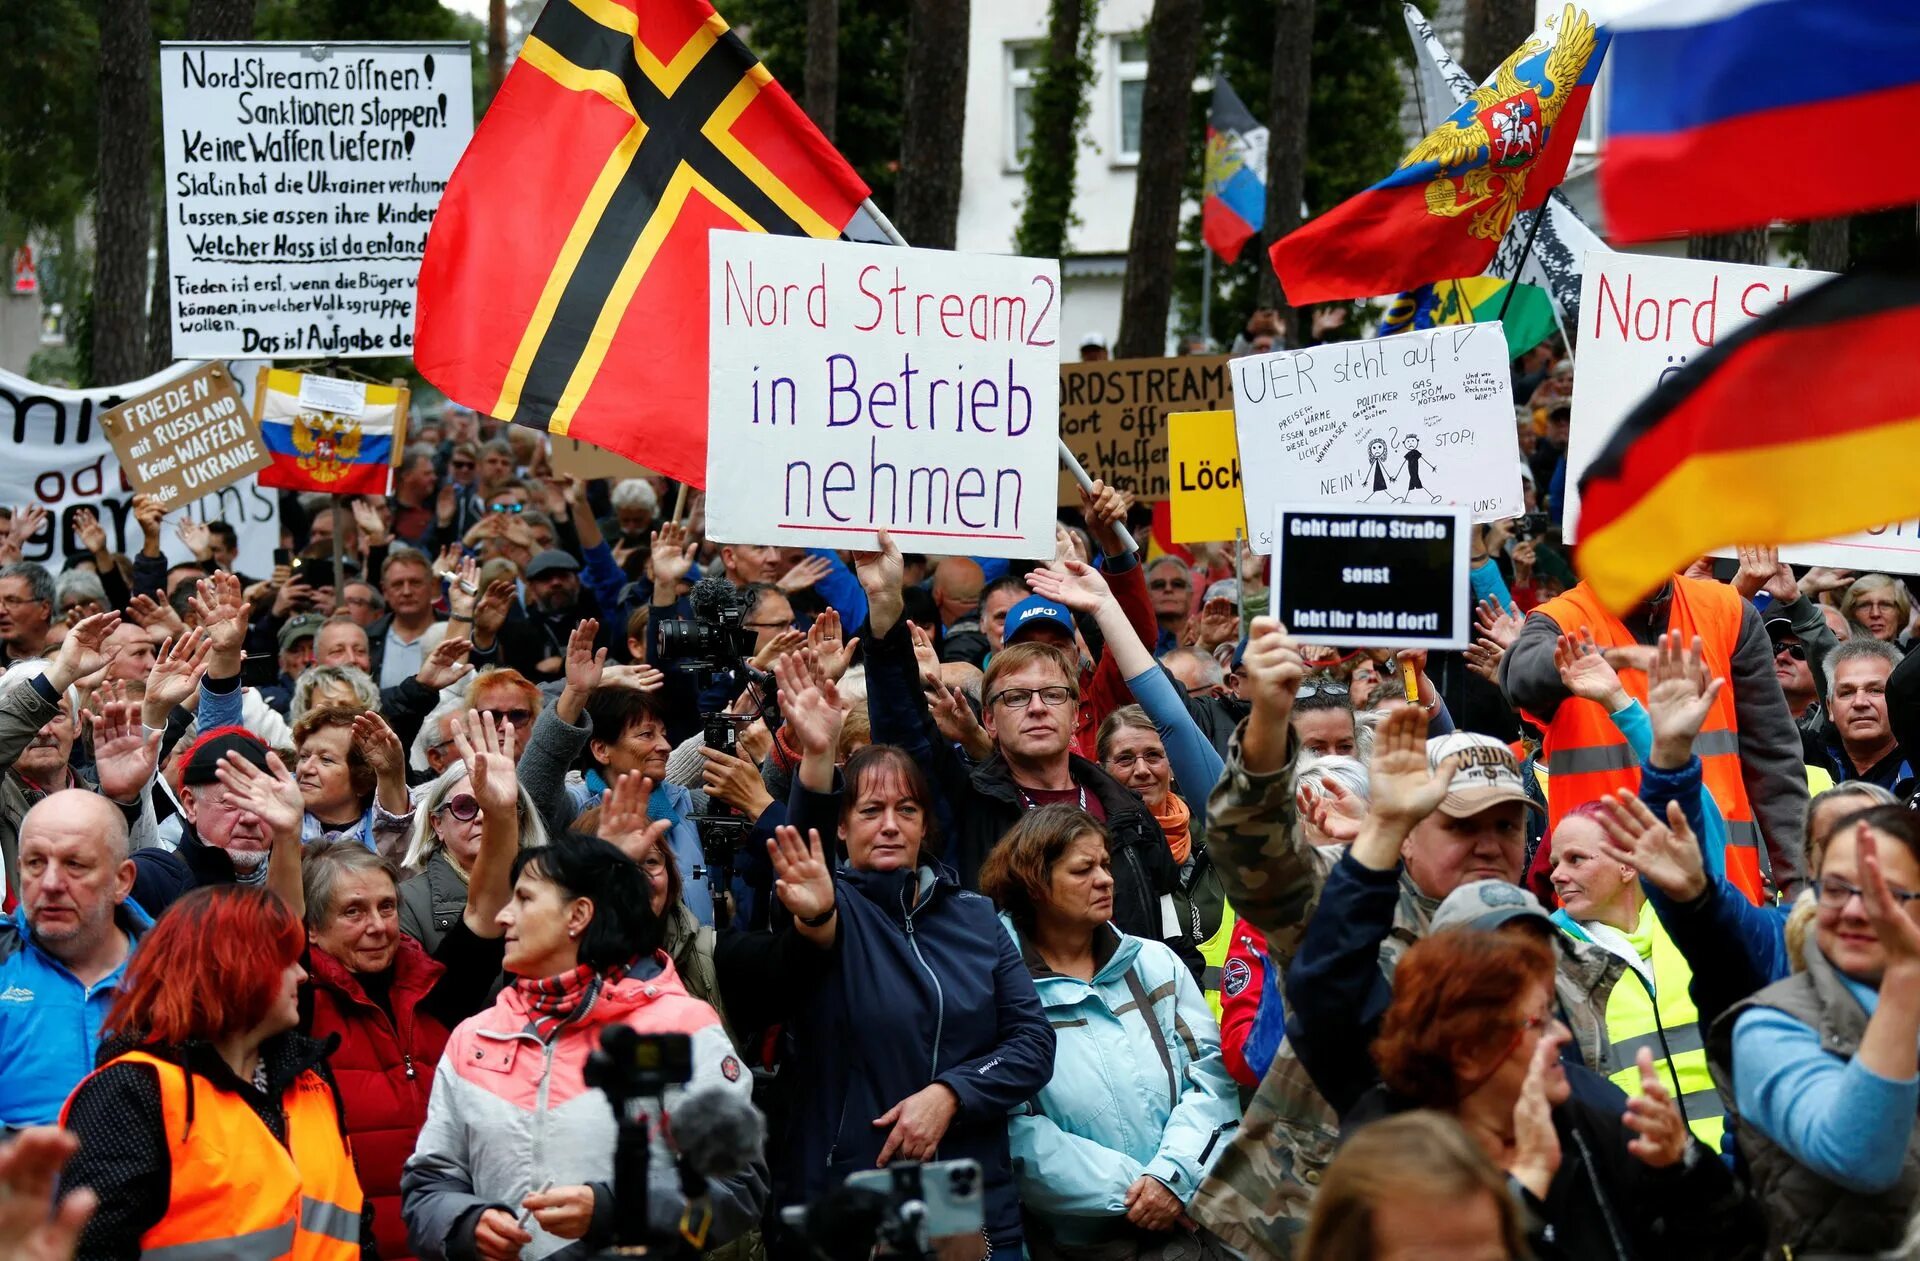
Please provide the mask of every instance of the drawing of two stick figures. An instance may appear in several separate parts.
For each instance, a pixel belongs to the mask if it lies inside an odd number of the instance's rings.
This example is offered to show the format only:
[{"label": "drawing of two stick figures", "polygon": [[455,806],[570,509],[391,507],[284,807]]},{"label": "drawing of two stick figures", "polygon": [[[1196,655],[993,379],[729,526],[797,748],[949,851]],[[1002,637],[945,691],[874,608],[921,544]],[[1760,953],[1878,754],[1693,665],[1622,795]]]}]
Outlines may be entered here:
[{"label": "drawing of two stick figures", "polygon": [[[1389,455],[1389,445],[1385,439],[1375,438],[1369,442],[1367,451],[1369,466],[1367,474],[1370,489],[1360,502],[1372,502],[1377,495],[1385,494],[1392,502],[1407,503],[1416,492],[1424,494],[1428,503],[1440,503],[1441,497],[1421,481],[1421,468],[1423,464],[1430,475],[1438,469],[1419,449],[1417,436],[1410,435],[1404,440],[1406,449],[1402,462],[1398,460],[1390,473],[1386,466]],[[1403,471],[1406,479],[1404,493],[1392,494],[1393,487],[1400,479]]]}]

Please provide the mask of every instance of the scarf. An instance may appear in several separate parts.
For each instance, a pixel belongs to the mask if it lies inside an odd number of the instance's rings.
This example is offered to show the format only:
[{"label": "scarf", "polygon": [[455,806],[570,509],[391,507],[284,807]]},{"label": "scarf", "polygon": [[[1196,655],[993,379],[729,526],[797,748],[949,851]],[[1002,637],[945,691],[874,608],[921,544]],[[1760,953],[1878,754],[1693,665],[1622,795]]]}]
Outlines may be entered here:
[{"label": "scarf", "polygon": [[1190,807],[1176,794],[1169,790],[1165,795],[1160,806],[1151,811],[1164,833],[1177,866],[1184,866],[1190,858],[1192,841],[1190,828],[1191,814]]},{"label": "scarf", "polygon": [[525,1000],[531,1013],[526,1029],[544,1042],[550,1041],[563,1025],[585,1014],[603,985],[616,983],[626,975],[626,968],[617,964],[600,972],[585,964],[581,964],[570,971],[547,978],[516,978],[515,987]]}]

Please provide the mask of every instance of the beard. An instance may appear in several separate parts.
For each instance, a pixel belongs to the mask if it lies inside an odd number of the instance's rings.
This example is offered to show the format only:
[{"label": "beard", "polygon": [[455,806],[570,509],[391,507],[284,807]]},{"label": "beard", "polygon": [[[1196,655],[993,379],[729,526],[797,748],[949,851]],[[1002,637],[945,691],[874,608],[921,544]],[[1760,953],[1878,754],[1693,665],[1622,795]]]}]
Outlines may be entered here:
[{"label": "beard", "polygon": [[264,868],[270,857],[270,852],[261,850],[241,850],[228,848],[223,851],[227,854],[237,875],[245,876],[254,874]]}]

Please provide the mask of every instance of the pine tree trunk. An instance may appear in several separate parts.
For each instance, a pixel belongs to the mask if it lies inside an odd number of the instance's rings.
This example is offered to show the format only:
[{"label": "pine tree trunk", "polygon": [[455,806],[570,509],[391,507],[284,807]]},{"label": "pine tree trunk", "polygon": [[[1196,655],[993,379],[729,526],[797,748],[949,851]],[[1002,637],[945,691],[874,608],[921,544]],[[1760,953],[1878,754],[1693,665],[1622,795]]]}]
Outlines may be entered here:
[{"label": "pine tree trunk", "polygon": [[1025,159],[1024,199],[1021,219],[1016,235],[1016,250],[1031,257],[1058,258],[1066,254],[1076,186],[1079,121],[1087,87],[1079,55],[1083,22],[1090,20],[1088,0],[1051,0],[1047,58],[1036,79],[1031,96],[1031,139]]},{"label": "pine tree trunk", "polygon": [[148,0],[99,0],[98,175],[95,202],[95,259],[91,314],[93,355],[88,377],[93,384],[116,385],[145,376],[147,317],[148,248],[152,224],[152,86],[155,55]]},{"label": "pine tree trunk", "polygon": [[[1269,145],[1266,178],[1266,203],[1262,239],[1266,248],[1301,225],[1312,79],[1312,49],[1315,8],[1314,0],[1275,0],[1275,35],[1268,104]],[[1259,268],[1261,306],[1278,306],[1286,300],[1271,265]]]},{"label": "pine tree trunk", "polygon": [[1458,63],[1477,81],[1484,80],[1510,54],[1526,41],[1535,29],[1535,6],[1532,0],[1467,0],[1463,50]]},{"label": "pine tree trunk", "polygon": [[1116,358],[1163,354],[1172,295],[1185,168],[1189,157],[1189,122],[1193,99],[1192,81],[1198,64],[1203,20],[1203,0],[1156,0],[1147,34],[1148,69],[1143,94],[1136,185]]},{"label": "pine tree trunk", "polygon": [[1837,273],[1846,270],[1850,261],[1850,220],[1844,217],[1814,221],[1808,224],[1808,264],[1810,268]]},{"label": "pine tree trunk", "polygon": [[902,127],[902,145],[895,225],[913,246],[954,249],[961,188],[962,139],[965,117],[970,0],[910,0]]},{"label": "pine tree trunk", "polygon": [[1694,259],[1757,265],[1766,265],[1767,259],[1768,234],[1765,228],[1730,233],[1691,237],[1688,242],[1688,257]]},{"label": "pine tree trunk", "polygon": [[[163,193],[155,208],[155,263],[148,315],[146,362],[148,372],[157,372],[173,362],[171,283],[165,197]],[[193,40],[246,40],[254,33],[255,0],[192,0],[187,17],[186,38]]]},{"label": "pine tree trunk", "polygon": [[507,44],[507,0],[490,0],[488,11],[487,61],[489,77],[489,102],[498,94],[507,70],[506,60]]},{"label": "pine tree trunk", "polygon": [[804,98],[806,111],[828,140],[834,140],[836,131],[839,24],[839,0],[808,0],[804,81]]}]

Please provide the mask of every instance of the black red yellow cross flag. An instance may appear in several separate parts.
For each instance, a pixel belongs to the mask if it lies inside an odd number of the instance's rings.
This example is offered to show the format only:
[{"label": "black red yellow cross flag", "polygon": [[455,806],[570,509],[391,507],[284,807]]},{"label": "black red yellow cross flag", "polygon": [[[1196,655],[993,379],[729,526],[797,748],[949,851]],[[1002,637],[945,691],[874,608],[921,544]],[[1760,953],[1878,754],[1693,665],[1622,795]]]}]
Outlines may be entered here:
[{"label": "black red yellow cross flag", "polygon": [[832,238],[840,234],[868,193],[865,184],[705,0],[549,0],[444,192],[420,272],[415,361],[423,375],[455,401],[496,417],[590,442],[697,486],[706,483],[708,231],[721,228]]},{"label": "black red yellow cross flag", "polygon": [[1920,344],[1920,278],[1852,275],[1818,286],[1746,326],[1670,378],[1627,416],[1581,479],[1577,568],[1598,597],[1621,612],[1710,549],[1736,544],[1771,545],[1814,541],[1920,516],[1920,375],[1911,368],[1913,348]]}]

